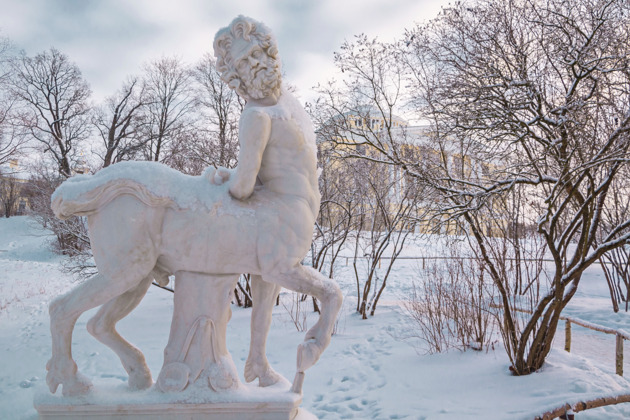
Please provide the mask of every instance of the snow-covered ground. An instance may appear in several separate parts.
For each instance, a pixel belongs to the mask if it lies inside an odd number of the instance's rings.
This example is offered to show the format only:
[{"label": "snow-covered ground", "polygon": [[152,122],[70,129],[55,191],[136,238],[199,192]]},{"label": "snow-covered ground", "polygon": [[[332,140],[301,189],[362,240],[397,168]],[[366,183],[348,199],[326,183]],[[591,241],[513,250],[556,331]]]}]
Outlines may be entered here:
[{"label": "snow-covered ground", "polygon": [[[332,343],[316,366],[307,371],[302,406],[322,419],[529,419],[560,404],[612,394],[630,393],[630,382],[614,374],[614,337],[575,328],[571,355],[563,351],[563,333],[559,331],[557,345],[541,371],[525,377],[514,377],[509,374],[507,357],[501,347],[487,353],[452,351],[444,354],[424,355],[418,344],[400,338],[408,335],[409,323],[394,303],[402,297],[416,275],[417,260],[402,260],[396,263],[388,289],[374,318],[363,321],[354,312],[354,285],[351,273],[341,260],[336,277],[347,297]],[[34,393],[45,392],[45,364],[51,354],[47,307],[51,299],[74,286],[73,279],[59,271],[61,258],[50,251],[51,238],[27,217],[0,219],[0,419],[37,418],[32,404]],[[173,304],[171,293],[152,287],[139,307],[119,324],[120,332],[143,351],[155,378],[162,364],[162,351],[167,341]],[[91,337],[84,328],[93,310],[80,317],[73,339],[73,354],[82,372],[96,384],[118,384],[126,381],[126,374],[114,353]],[[569,315],[607,326],[630,330],[630,314],[612,312],[600,269],[594,267],[586,273],[580,291],[566,311]],[[286,308],[276,307],[268,344],[269,362],[286,377],[293,379],[296,349],[305,334],[296,330]],[[235,307],[228,331],[228,345],[238,369],[242,372],[249,345],[249,310]],[[630,403],[586,412],[576,417],[593,419],[630,418]],[[630,363],[625,363],[625,370],[630,376]]]}]

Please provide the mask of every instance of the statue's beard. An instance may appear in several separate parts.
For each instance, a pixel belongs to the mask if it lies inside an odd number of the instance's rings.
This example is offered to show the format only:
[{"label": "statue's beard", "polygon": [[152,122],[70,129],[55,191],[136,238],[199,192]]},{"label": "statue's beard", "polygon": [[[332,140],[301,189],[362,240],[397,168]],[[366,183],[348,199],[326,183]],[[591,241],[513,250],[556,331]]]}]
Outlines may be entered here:
[{"label": "statue's beard", "polygon": [[278,64],[277,66],[275,62],[270,62],[271,66],[260,69],[252,69],[249,76],[251,76],[242,81],[244,90],[248,97],[255,99],[262,99],[272,95],[273,94],[277,95],[279,92],[281,81],[281,77]]}]

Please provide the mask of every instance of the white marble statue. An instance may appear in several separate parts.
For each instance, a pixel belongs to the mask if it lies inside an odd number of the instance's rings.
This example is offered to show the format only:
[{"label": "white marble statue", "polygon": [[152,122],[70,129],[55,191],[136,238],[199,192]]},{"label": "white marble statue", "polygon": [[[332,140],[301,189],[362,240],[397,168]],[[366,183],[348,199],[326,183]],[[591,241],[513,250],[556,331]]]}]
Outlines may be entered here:
[{"label": "white marble statue", "polygon": [[[50,304],[52,356],[48,364],[47,384],[53,394],[60,384],[64,395],[80,395],[90,390],[90,381],[79,373],[71,354],[72,333],[78,317],[87,310],[103,305],[87,325],[90,333],[117,353],[129,375],[129,387],[141,389],[153,386],[152,377],[142,353],[118,334],[114,325],[138,305],[153,280],[166,284],[169,275],[175,275],[175,313],[161,377],[162,388],[168,391],[178,390],[200,375],[209,375],[211,388],[228,389],[238,380],[230,370],[231,359],[225,345],[225,331],[229,316],[229,293],[240,273],[251,273],[253,301],[250,353],[245,368],[246,381],[258,378],[260,387],[277,383],[281,378],[269,365],[265,352],[273,305],[281,287],[317,297],[321,302],[321,316],[298,349],[295,391],[301,391],[300,375],[316,362],[328,344],[343,298],[335,282],[300,263],[310,247],[313,227],[320,205],[315,139],[312,126],[303,108],[292,95],[282,88],[277,45],[268,28],[254,20],[241,16],[217,33],[214,43],[217,66],[225,82],[247,101],[239,125],[240,152],[237,166],[234,170],[210,168],[200,177],[187,176],[157,163],[133,162],[115,164],[91,176],[77,176],[64,182],[52,196],[52,207],[58,217],[87,216],[90,238],[98,274]],[[204,333],[211,340],[195,344]],[[195,293],[195,285],[203,292]]]}]

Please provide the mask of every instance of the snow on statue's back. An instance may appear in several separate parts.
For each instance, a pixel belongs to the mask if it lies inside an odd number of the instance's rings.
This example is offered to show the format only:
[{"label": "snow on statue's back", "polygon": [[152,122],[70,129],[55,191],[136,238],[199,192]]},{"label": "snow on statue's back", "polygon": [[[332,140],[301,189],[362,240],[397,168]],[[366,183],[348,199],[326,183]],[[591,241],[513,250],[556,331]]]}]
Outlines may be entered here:
[{"label": "snow on statue's back", "polygon": [[115,324],[135,308],[154,279],[164,281],[170,274],[176,277],[174,316],[163,365],[156,386],[163,391],[183,391],[190,383],[201,384],[213,392],[238,390],[241,386],[225,344],[226,325],[229,319],[229,296],[240,273],[252,273],[253,306],[250,351],[245,367],[245,378],[248,382],[258,378],[261,388],[287,382],[269,366],[265,352],[266,337],[270,326],[273,305],[281,287],[316,296],[321,302],[321,316],[298,348],[297,371],[291,391],[301,394],[304,371],[315,363],[329,343],[342,297],[336,282],[299,263],[309,248],[320,201],[317,179],[316,150],[312,126],[302,107],[281,85],[276,42],[265,25],[240,15],[227,27],[218,32],[214,44],[217,66],[224,80],[246,100],[239,127],[239,160],[236,169],[211,168],[199,177],[186,176],[157,163],[139,162],[118,163],[92,176],[75,177],[62,184],[52,197],[53,208],[57,216],[86,215],[98,274],[51,304],[52,357],[48,364],[47,383],[53,393],[61,384],[64,396],[88,393],[92,384],[78,373],[70,351],[72,330],[79,315],[90,308],[103,305],[88,324],[89,331],[118,354],[129,375],[129,385],[133,388],[148,388],[154,383],[142,353],[115,332]]},{"label": "snow on statue's back", "polygon": [[[200,176],[189,176],[157,162],[137,162],[121,162],[103,169],[93,175],[78,175],[65,181],[53,194],[51,198],[53,211],[57,217],[64,219],[75,215],[86,216],[96,211],[115,197],[108,193],[106,198],[97,196],[111,189],[115,195],[120,195],[124,185],[127,184],[128,194],[134,195],[146,204],[170,206],[174,208],[211,211],[220,202],[226,205],[230,205],[230,197],[228,193],[228,184],[214,185],[208,177],[214,175],[214,168],[209,168]],[[238,211],[238,206],[231,206],[233,211]]]}]

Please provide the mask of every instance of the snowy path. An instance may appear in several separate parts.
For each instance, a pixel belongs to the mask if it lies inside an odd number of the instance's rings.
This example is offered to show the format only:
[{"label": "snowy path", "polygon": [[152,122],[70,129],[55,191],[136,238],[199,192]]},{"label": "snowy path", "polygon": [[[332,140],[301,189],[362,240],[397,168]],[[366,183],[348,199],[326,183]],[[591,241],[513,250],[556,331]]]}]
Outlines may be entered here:
[{"label": "snowy path", "polygon": [[335,370],[337,374],[326,383],[326,387],[316,391],[312,396],[312,405],[314,412],[320,413],[320,419],[375,419],[388,418],[392,419],[403,418],[384,407],[385,401],[369,396],[378,395],[388,384],[388,376],[380,375],[385,366],[391,365],[394,358],[392,339],[387,333],[387,329],[379,327],[370,322],[363,326],[361,332],[353,331],[353,337],[339,337],[339,341],[335,340],[335,347],[331,349],[330,358],[344,362]]}]

